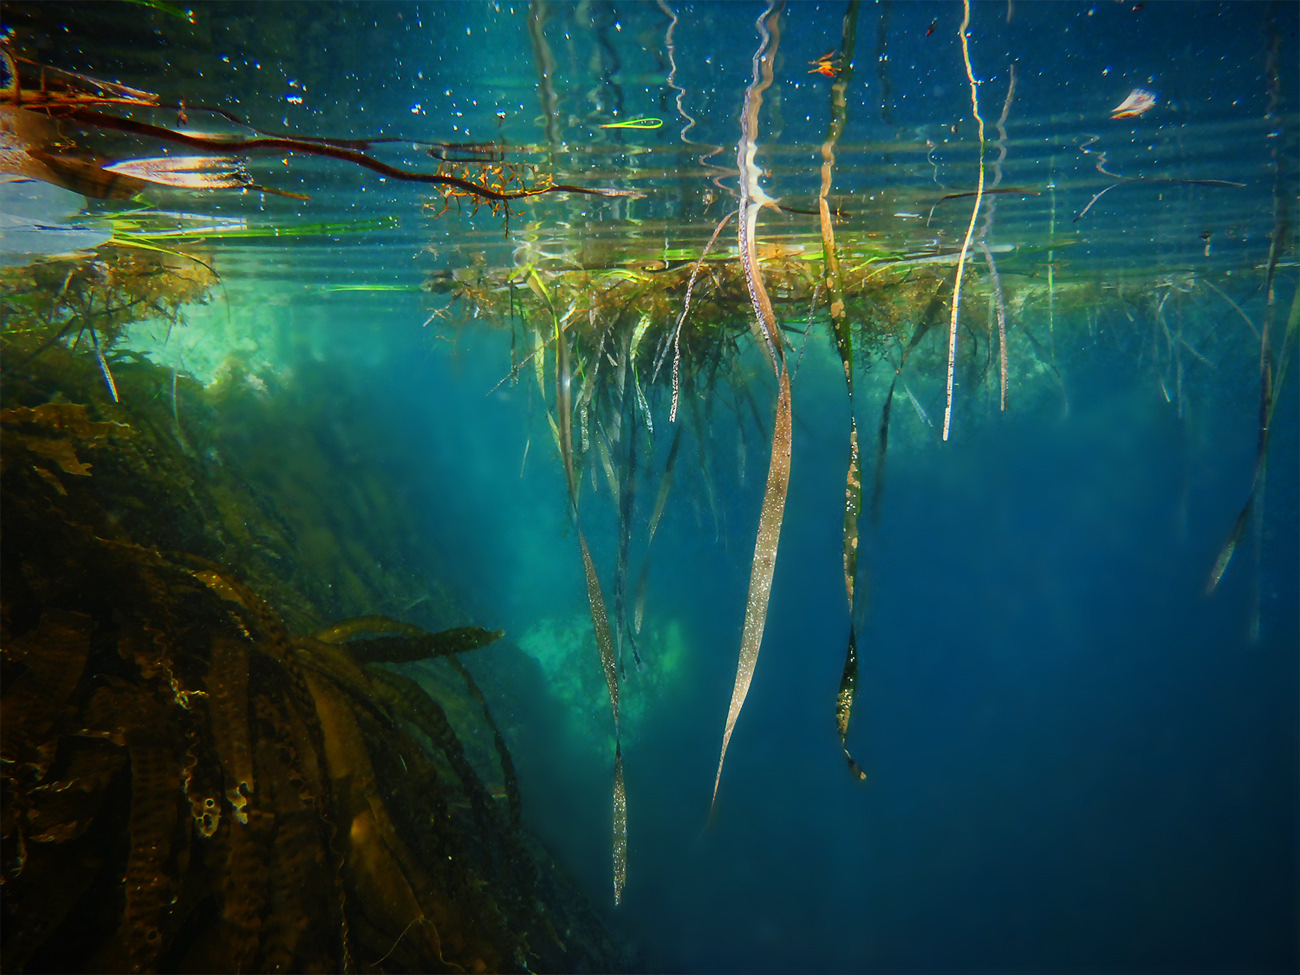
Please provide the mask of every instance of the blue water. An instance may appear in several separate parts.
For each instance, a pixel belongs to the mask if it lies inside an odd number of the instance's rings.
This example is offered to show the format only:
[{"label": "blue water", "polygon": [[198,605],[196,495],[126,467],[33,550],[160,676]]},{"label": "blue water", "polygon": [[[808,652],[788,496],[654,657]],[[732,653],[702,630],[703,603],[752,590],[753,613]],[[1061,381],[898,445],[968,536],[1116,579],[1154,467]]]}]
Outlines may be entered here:
[{"label": "blue water", "polygon": [[[645,735],[625,746],[630,824],[629,887],[611,922],[643,944],[658,967],[699,971],[882,970],[1288,970],[1295,958],[1297,767],[1297,395],[1288,385],[1275,420],[1259,570],[1261,635],[1250,639],[1254,568],[1248,539],[1215,595],[1204,596],[1207,573],[1247,491],[1254,459],[1255,361],[1249,348],[1187,387],[1183,420],[1129,350],[1098,345],[1072,359],[1065,386],[1070,408],[982,416],[947,445],[898,404],[880,524],[863,531],[867,617],[858,639],[862,668],[849,746],[870,777],[861,785],[846,772],[831,721],[847,623],[839,555],[846,412],[832,354],[809,352],[795,384],[796,428],[790,498],[762,655],[710,819],[709,794],[735,662],[767,444],[751,429],[744,484],[724,459],[714,486],[727,514],[716,535],[683,451],[679,486],[655,542],[649,610],[679,617],[690,637],[690,687]],[[456,553],[457,581],[474,616],[517,633],[533,616],[585,608],[576,539],[568,526],[559,461],[544,425],[524,411],[525,385],[484,395],[504,373],[501,339],[481,331],[454,357],[419,351],[383,367],[384,402],[402,410],[425,458],[411,489],[426,500],[431,549]],[[543,721],[519,747],[528,815],[608,909],[608,764],[563,767],[549,749],[581,764]],[[612,565],[615,540],[607,495],[584,502],[584,523],[599,564]],[[736,455],[728,419],[707,446],[715,459]],[[880,399],[859,393],[862,428],[873,430]],[[916,395],[936,405],[941,392],[916,381]],[[530,430],[534,440],[521,478],[519,468]],[[516,716],[527,705],[498,703]]]},{"label": "blue water", "polygon": [[[651,547],[647,619],[679,627],[687,654],[674,685],[625,744],[630,860],[622,905],[613,907],[610,873],[611,748],[575,739],[523,639],[540,621],[583,617],[587,599],[561,464],[535,380],[498,385],[512,362],[503,321],[457,320],[443,300],[420,290],[429,274],[479,266],[505,273],[546,252],[594,265],[702,244],[726,210],[761,4],[321,4],[200,7],[195,32],[149,7],[113,71],[90,45],[59,63],[141,84],[136,56],[167,98],[211,88],[213,103],[293,134],[499,141],[572,182],[638,188],[646,200],[541,199],[502,219],[469,208],[434,218],[429,191],[314,159],[252,159],[258,182],[314,194],[309,204],[254,194],[173,201],[176,208],[284,225],[381,218],[388,230],[211,244],[225,287],[199,324],[259,323],[256,345],[289,382],[300,358],[346,361],[375,433],[353,459],[382,467],[417,515],[412,577],[435,577],[463,609],[463,619],[416,619],[431,628],[473,622],[508,634],[471,658],[519,763],[526,818],[608,921],[663,971],[1294,971],[1300,968],[1300,524],[1300,397],[1293,367],[1278,390],[1258,537],[1249,529],[1216,592],[1204,593],[1211,566],[1250,490],[1259,421],[1259,339],[1204,280],[1224,290],[1258,326],[1271,234],[1296,235],[1274,212],[1296,204],[1297,5],[1106,2],[975,4],[970,38],[989,137],[1017,65],[1004,186],[991,239],[1021,248],[1002,265],[1008,282],[1096,282],[1095,297],[1061,297],[1052,324],[1061,382],[1033,369],[1025,333],[1044,343],[1049,327],[1041,294],[1012,316],[1012,407],[1000,414],[994,389],[962,373],[949,443],[896,390],[879,522],[861,517],[859,683],[848,745],[869,780],[848,772],[832,720],[849,623],[840,557],[848,415],[841,368],[821,321],[793,381],[794,443],[790,491],[761,656],[710,814],[710,796],[735,669],[771,432],[774,387],[753,347],[740,352],[756,410],[724,379],[713,390],[712,422],[687,427],[665,516]],[[935,202],[974,185],[977,151],[953,3],[863,4],[836,187],[851,214],[840,234],[906,252],[959,247],[970,201]],[[798,206],[814,205],[828,88],[806,65],[839,42],[843,4],[790,4],[760,128],[764,186]],[[581,521],[610,600],[618,521],[601,472],[583,488]],[[899,353],[857,373],[856,413],[869,498],[880,411]],[[900,377],[936,425],[944,397],[940,327]],[[1159,321],[1151,294],[1190,342],[1178,391],[1168,362],[1152,361]],[[819,247],[815,219],[765,213],[761,234]],[[1293,248],[1277,267],[1275,351],[1298,285]],[[1108,111],[1136,86],[1158,90],[1159,107],[1141,120],[1114,122]],[[643,472],[662,472],[671,435],[662,388]],[[527,23],[536,15],[555,64],[549,104]],[[415,169],[432,165],[420,147],[386,143],[375,153]],[[643,479],[634,528],[641,546],[657,481]],[[1109,171],[1156,182],[1123,182],[1077,217],[1111,179],[1096,169],[1104,150]],[[602,123],[662,115],[663,127],[629,134]],[[1275,98],[1267,80],[1270,17],[1281,70]]]}]

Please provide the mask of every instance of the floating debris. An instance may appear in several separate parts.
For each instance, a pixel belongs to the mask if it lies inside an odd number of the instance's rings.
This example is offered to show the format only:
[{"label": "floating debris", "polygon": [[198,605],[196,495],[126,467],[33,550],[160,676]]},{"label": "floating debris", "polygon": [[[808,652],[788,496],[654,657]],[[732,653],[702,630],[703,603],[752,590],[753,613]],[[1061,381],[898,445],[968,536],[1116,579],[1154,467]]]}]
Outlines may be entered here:
[{"label": "floating debris", "polygon": [[1121,103],[1112,109],[1110,115],[1112,119],[1119,119],[1136,117],[1146,112],[1155,106],[1158,100],[1156,94],[1148,90],[1140,88],[1134,88]]}]

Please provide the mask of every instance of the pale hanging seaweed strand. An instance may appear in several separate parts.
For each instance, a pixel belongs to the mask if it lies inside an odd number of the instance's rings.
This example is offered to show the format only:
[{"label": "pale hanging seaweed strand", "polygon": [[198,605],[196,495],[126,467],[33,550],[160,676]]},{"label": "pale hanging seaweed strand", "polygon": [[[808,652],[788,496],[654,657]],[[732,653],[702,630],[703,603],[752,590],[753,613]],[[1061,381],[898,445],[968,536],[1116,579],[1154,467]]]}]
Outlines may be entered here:
[{"label": "pale hanging seaweed strand", "polygon": [[779,42],[779,15],[783,4],[771,0],[757,22],[760,44],[754,55],[752,80],[746,92],[737,160],[740,191],[738,230],[740,254],[755,314],[754,328],[778,378],[778,395],[769,470],[757,534],[735,683],[726,721],[711,805],[715,804],[727,747],[751,683],[765,623],[790,473],[791,445],[791,411],[789,376],[785,366],[784,350],[768,294],[759,273],[754,238],[758,208],[773,202],[758,185],[758,172],[755,166],[757,119],[764,91],[772,82],[774,60]]},{"label": "pale hanging seaweed strand", "polygon": [[982,202],[985,176],[983,155],[985,142],[984,123],[979,111],[977,83],[974,76],[970,58],[967,30],[970,22],[970,0],[963,0],[963,17],[959,32],[965,70],[970,90],[973,115],[978,125],[979,159],[976,198],[960,254],[955,279],[951,309],[946,389],[946,400],[942,439],[947,442],[950,433],[960,302],[960,293],[967,255]]},{"label": "pale hanging seaweed strand", "polygon": [[627,828],[625,795],[619,724],[619,691],[613,643],[606,606],[597,573],[579,520],[578,505],[578,484],[573,460],[571,371],[568,352],[568,341],[547,289],[534,269],[530,269],[530,283],[543,299],[551,315],[556,349],[556,438],[560,449],[570,501],[570,508],[580,547],[594,633],[608,688],[614,727],[615,757],[613,790],[612,865],[615,907],[619,904],[626,879]]},{"label": "pale hanging seaweed strand", "polygon": [[673,438],[648,527],[642,564],[636,595],[633,620],[635,634],[639,636],[642,628],[645,601],[648,583],[649,551],[665,508],[673,477],[673,473],[681,439],[682,425],[675,425]]},{"label": "pale hanging seaweed strand", "polygon": [[858,668],[855,628],[855,590],[859,537],[858,525],[862,499],[860,455],[854,403],[852,336],[844,301],[841,267],[835,247],[833,224],[827,197],[831,187],[836,145],[846,123],[846,92],[851,80],[859,0],[850,0],[844,17],[839,55],[841,67],[831,88],[831,121],[821,149],[822,160],[818,207],[824,256],[825,276],[833,334],[844,372],[849,412],[849,447],[846,480],[842,554],[849,623],[845,660],[835,704],[835,724],[841,747],[850,771],[860,780],[866,780],[866,774],[847,748],[847,735],[855,698]]},{"label": "pale hanging seaweed strand", "polygon": [[[680,335],[684,323],[689,312],[692,294],[698,274],[724,226],[738,211],[732,211],[722,218],[715,228],[703,252],[695,265],[689,278],[682,311],[672,333],[671,343],[674,351],[672,382],[672,395],[669,422],[675,423],[679,398]],[[666,355],[669,343],[665,342],[655,362],[651,378],[652,384],[657,376]]]}]

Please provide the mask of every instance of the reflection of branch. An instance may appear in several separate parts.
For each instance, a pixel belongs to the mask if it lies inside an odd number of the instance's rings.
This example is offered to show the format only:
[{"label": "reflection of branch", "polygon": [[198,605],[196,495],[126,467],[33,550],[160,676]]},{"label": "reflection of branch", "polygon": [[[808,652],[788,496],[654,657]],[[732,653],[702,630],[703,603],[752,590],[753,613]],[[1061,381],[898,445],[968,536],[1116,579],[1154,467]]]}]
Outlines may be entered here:
[{"label": "reflection of branch", "polygon": [[565,192],[606,197],[640,197],[644,195],[634,191],[551,183],[540,187],[515,190],[496,190],[463,178],[441,173],[429,173],[401,169],[375,159],[357,150],[334,144],[284,137],[233,138],[197,136],[150,124],[82,108],[74,108],[57,114],[83,123],[152,137],[195,148],[221,152],[260,150],[285,150],[326,157],[353,163],[395,180],[449,186],[473,195],[492,200],[509,201],[554,192]]},{"label": "reflection of branch", "polygon": [[1086,214],[1101,197],[1111,190],[1126,183],[1137,182],[1219,186],[1243,187],[1247,184],[1241,182],[1215,179],[1192,179],[1161,177],[1118,177],[1118,181],[1094,195],[1089,202],[1071,222],[1077,222]]},{"label": "reflection of branch", "polygon": [[[985,188],[981,195],[985,197],[992,195],[1007,195],[1036,196],[1040,195],[1040,191],[1022,187],[1008,187],[1004,188]],[[935,209],[941,204],[948,201],[972,197],[977,195],[977,190],[949,193],[942,196],[931,206],[925,225],[930,226]]]},{"label": "reflection of branch", "polygon": [[[1245,183],[1233,181],[1213,179],[1190,179],[1166,177],[1127,177],[1105,169],[1106,151],[1099,151],[1096,166],[1097,171],[1117,181],[1104,188],[1093,196],[1088,203],[1074,218],[1072,222],[1077,222],[1097,203],[1100,198],[1111,190],[1125,183],[1140,182],[1197,185],[1245,187]],[[1092,153],[1089,147],[1098,141],[1100,137],[1093,135],[1078,148],[1086,155]]]}]

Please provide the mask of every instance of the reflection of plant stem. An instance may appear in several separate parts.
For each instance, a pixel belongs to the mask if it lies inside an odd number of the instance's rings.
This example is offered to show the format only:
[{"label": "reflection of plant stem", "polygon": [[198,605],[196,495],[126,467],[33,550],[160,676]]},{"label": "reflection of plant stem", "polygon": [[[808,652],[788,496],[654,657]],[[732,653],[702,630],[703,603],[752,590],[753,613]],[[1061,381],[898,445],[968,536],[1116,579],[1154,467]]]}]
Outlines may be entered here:
[{"label": "reflection of plant stem", "polygon": [[686,93],[684,89],[676,84],[675,79],[677,68],[673,35],[679,19],[675,11],[670,8],[664,0],[657,0],[658,8],[671,19],[665,34],[665,47],[670,66],[670,71],[666,80],[668,86],[676,92],[675,99],[676,110],[685,123],[678,136],[683,143],[690,143],[686,133],[696,124],[695,119],[685,112],[682,101]]},{"label": "reflection of plant stem", "polygon": [[[979,244],[989,270],[989,278],[994,290],[999,343],[1000,410],[1005,412],[1007,407],[1008,372],[1008,355],[1006,337],[1006,315],[1004,299],[997,267],[986,240],[992,228],[997,202],[996,197],[989,201],[978,237]],[[1006,122],[1014,95],[1016,79],[1013,64],[1009,68],[1009,85],[1001,114],[996,123],[997,138],[994,143],[998,151],[992,162],[993,178],[985,195],[997,192],[1002,176],[1002,164],[1006,156]]]},{"label": "reflection of plant stem", "polygon": [[544,25],[547,14],[544,0],[532,0],[528,17],[528,30],[538,70],[538,95],[541,102],[547,144],[553,154],[559,143],[559,134],[557,128],[557,99],[552,82],[555,70],[554,58],[545,38]]},{"label": "reflection of plant stem", "polygon": [[960,292],[967,255],[982,202],[985,174],[983,157],[985,140],[983,120],[979,112],[977,84],[974,77],[970,57],[967,31],[970,21],[970,0],[963,0],[963,17],[959,30],[964,65],[970,89],[973,115],[977,123],[979,147],[979,161],[976,197],[960,254],[955,278],[951,310],[946,389],[946,400],[942,439],[946,442],[950,432],[960,303]]}]

